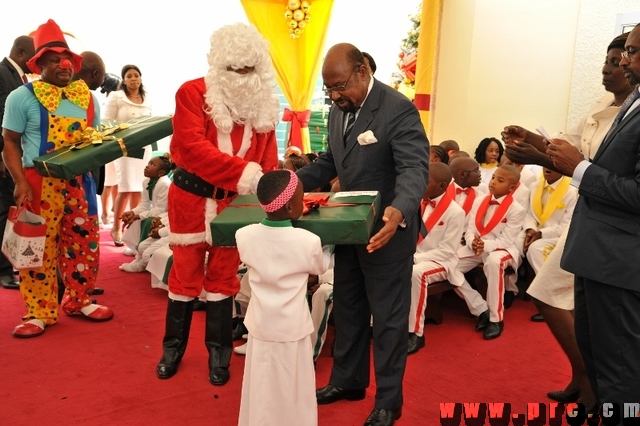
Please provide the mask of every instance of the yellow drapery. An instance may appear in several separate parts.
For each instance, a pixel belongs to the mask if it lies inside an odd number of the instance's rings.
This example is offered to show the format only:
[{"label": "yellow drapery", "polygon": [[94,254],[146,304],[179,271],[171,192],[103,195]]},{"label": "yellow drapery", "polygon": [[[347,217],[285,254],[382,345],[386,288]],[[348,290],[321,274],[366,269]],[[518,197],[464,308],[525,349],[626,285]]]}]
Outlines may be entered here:
[{"label": "yellow drapery", "polygon": [[[311,0],[310,14],[310,20],[299,38],[294,39],[290,37],[289,28],[285,17],[287,0],[240,0],[249,20],[263,35],[270,43],[270,53],[276,72],[276,80],[293,112],[305,112],[310,106],[321,62],[326,34],[333,4],[333,0]],[[310,152],[310,139],[308,127],[300,127],[291,125],[291,129],[300,128],[301,136],[301,144],[300,149],[305,153]],[[290,143],[297,138],[290,136]]]},{"label": "yellow drapery", "polygon": [[420,27],[420,33],[418,41],[418,56],[416,70],[416,77],[415,86],[416,92],[414,102],[419,110],[422,122],[428,135],[430,134],[430,119],[433,112],[431,107],[432,103],[432,90],[435,86],[437,57],[439,45],[439,27],[441,19],[442,4],[442,0],[423,0]]}]

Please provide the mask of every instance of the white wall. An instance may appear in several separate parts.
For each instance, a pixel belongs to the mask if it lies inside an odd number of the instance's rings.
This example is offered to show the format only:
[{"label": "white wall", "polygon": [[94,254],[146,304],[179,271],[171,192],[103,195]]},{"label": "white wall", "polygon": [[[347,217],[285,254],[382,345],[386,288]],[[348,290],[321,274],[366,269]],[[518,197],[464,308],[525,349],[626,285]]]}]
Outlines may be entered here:
[{"label": "white wall", "polygon": [[621,13],[640,12],[640,2],[636,0],[582,0],[579,15],[576,37],[575,52],[567,127],[574,125],[587,113],[591,104],[605,93],[602,83],[601,69],[606,55],[606,48],[614,37],[621,32],[616,32],[616,16]]},{"label": "white wall", "polygon": [[436,101],[432,132],[432,143],[436,144],[446,139],[456,139],[463,149],[472,154],[480,140],[489,136],[499,137],[504,125],[519,124],[532,129],[542,125],[551,132],[564,129],[568,110],[574,47],[580,0],[476,0],[444,0],[441,36],[440,59],[435,93]]}]

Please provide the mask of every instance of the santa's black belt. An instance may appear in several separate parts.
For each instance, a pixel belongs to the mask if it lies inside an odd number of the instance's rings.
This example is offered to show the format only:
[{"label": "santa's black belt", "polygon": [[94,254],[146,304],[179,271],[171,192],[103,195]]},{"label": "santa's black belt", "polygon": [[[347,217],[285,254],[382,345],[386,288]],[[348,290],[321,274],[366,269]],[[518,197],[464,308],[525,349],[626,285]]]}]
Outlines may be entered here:
[{"label": "santa's black belt", "polygon": [[236,192],[225,190],[209,183],[196,175],[190,173],[180,168],[176,168],[173,175],[173,183],[180,188],[195,195],[207,198],[212,198],[218,200],[222,200],[232,196],[236,195]]}]

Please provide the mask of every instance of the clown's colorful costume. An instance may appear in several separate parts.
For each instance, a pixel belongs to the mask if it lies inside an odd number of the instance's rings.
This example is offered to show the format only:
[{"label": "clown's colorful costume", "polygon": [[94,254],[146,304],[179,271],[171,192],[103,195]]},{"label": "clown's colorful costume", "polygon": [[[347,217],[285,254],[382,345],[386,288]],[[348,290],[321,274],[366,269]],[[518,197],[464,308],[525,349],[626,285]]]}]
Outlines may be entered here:
[{"label": "clown's colorful costume", "polygon": [[236,247],[216,247],[212,245],[209,222],[228,205],[236,194],[248,194],[263,172],[276,169],[278,164],[275,132],[257,133],[248,121],[244,126],[235,123],[230,134],[219,131],[208,112],[209,108],[205,101],[206,85],[203,77],[184,84],[176,93],[176,110],[173,119],[173,134],[170,147],[172,157],[177,166],[169,192],[169,217],[174,261],[169,277],[169,299],[165,337],[163,343],[163,355],[156,372],[161,379],[173,376],[186,348],[194,299],[199,296],[203,287],[207,294],[207,316],[205,342],[209,351],[210,382],[217,385],[225,384],[229,377],[228,367],[232,350],[232,319],[233,297],[240,290],[237,275],[239,257]]},{"label": "clown's colorful costume", "polygon": [[[20,271],[21,282],[20,289],[28,310],[23,320],[40,320],[46,325],[56,324],[59,315],[57,283],[59,274],[67,288],[61,307],[68,314],[80,314],[82,308],[92,304],[87,291],[93,289],[97,277],[99,258],[99,241],[95,184],[89,173],[67,180],[44,177],[38,174],[33,166],[33,158],[59,148],[77,143],[81,138],[83,130],[88,126],[99,127],[99,106],[84,81],[78,80],[65,87],[60,87],[41,81],[30,83],[15,90],[7,99],[3,127],[21,135],[23,173],[33,191],[31,205],[36,213],[44,217],[48,227],[42,268]],[[81,314],[97,320],[107,318],[93,318],[85,313]]]}]

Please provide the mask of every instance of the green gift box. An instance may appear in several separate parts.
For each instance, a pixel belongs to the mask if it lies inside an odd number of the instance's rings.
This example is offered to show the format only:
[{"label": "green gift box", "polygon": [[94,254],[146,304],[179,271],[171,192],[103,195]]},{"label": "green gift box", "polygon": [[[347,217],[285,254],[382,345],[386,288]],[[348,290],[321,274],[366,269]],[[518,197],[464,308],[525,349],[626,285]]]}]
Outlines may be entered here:
[{"label": "green gift box", "polygon": [[146,116],[124,123],[116,123],[103,121],[102,132],[87,130],[82,140],[73,146],[61,148],[34,159],[34,165],[41,176],[65,179],[69,179],[93,170],[118,158],[125,156],[136,158],[143,158],[145,146],[149,145],[173,133],[171,116]]},{"label": "green gift box", "polygon": [[[345,192],[334,193],[318,193],[329,195],[329,199],[327,203],[293,221],[293,226],[305,229],[319,236],[324,244],[368,244],[375,223],[380,213],[380,198],[377,191],[355,192]],[[237,230],[249,224],[258,223],[265,218],[266,214],[259,204],[256,195],[237,196],[210,224],[213,244],[217,246],[236,246],[235,235]]]}]

